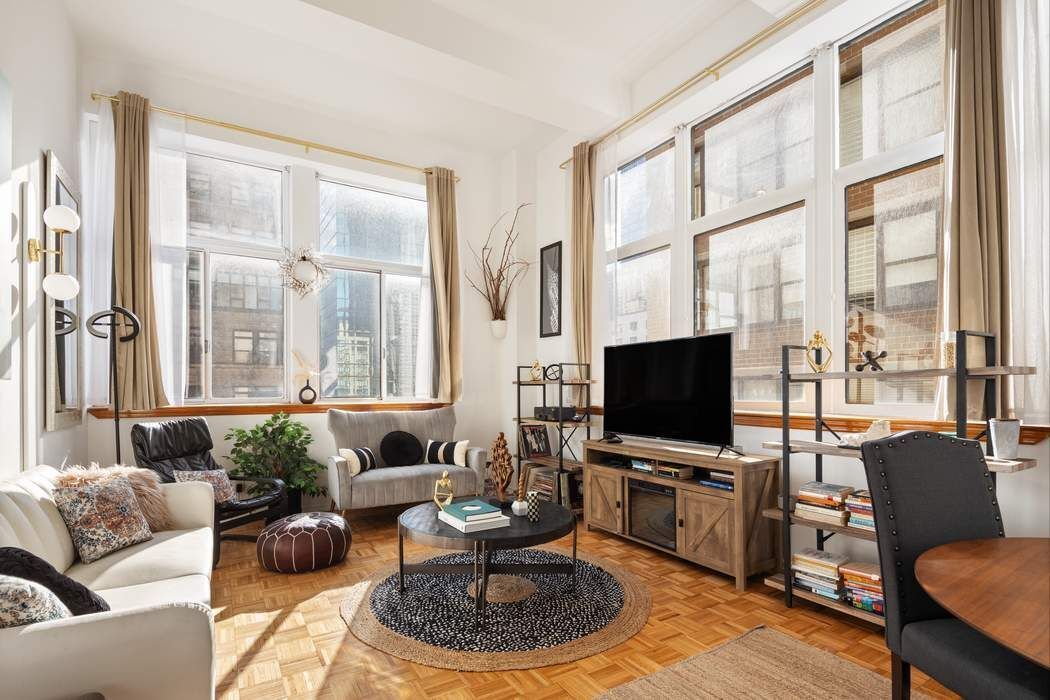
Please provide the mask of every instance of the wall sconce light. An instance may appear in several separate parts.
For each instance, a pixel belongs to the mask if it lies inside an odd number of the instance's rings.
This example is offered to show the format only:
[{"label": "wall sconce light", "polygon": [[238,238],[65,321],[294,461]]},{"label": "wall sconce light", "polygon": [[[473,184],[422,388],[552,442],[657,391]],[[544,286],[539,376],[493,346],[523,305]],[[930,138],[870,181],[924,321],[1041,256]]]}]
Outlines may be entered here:
[{"label": "wall sconce light", "polygon": [[[74,234],[80,227],[80,218],[76,211],[66,205],[54,205],[47,208],[43,215],[44,224],[60,238],[63,234]],[[76,278],[61,271],[61,266],[57,265],[58,271],[50,273],[43,278],[42,287],[46,295],[60,301],[68,301],[76,297],[79,292],[80,284]],[[29,262],[40,262],[43,254],[62,255],[62,250],[42,248],[38,239],[29,239],[27,254]]]}]

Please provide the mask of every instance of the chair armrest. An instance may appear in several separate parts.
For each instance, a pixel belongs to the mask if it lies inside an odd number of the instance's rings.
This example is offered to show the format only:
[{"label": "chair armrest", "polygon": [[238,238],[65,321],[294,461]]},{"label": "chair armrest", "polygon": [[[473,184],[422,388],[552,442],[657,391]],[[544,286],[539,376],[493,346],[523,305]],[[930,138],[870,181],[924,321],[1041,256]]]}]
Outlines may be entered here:
[{"label": "chair armrest", "polygon": [[[149,698],[160,700],[214,697],[214,660],[211,612],[205,607],[194,602],[162,605],[85,615],[0,630],[0,697],[28,699],[78,697],[91,692],[100,693],[108,699]],[[163,640],[163,652],[159,651],[158,640]]]},{"label": "chair armrest", "polygon": [[268,492],[281,492],[287,489],[284,481],[278,478],[260,477],[254,477],[235,475],[230,474],[228,477],[231,481],[252,482],[256,483],[258,487],[262,487],[269,486]]},{"label": "chair armrest", "polygon": [[335,510],[351,509],[351,476],[347,460],[339,455],[329,457],[327,467],[328,492],[335,504]]},{"label": "chair armrest", "polygon": [[484,492],[488,454],[486,449],[478,447],[468,447],[466,455],[466,466],[476,473],[476,491],[475,495],[479,495]]},{"label": "chair armrest", "polygon": [[211,484],[201,481],[192,481],[166,484],[159,485],[165,496],[171,516],[172,529],[188,529],[204,527],[215,528],[215,501],[214,494]]}]

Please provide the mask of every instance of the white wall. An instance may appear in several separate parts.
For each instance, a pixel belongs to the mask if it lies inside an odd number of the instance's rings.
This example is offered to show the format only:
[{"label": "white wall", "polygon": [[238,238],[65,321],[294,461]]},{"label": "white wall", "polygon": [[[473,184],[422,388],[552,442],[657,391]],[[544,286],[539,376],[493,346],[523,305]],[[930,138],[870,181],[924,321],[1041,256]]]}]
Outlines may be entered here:
[{"label": "white wall", "polygon": [[[69,173],[78,173],[77,130],[77,43],[63,4],[55,0],[0,0],[0,69],[11,83],[13,103],[13,178],[14,212],[19,212],[19,192],[27,182],[37,194],[25,219],[23,235],[16,248],[24,253],[26,238],[42,238],[41,204],[44,193],[44,153],[52,148]],[[13,473],[39,462],[55,464],[80,460],[82,426],[49,433],[43,431],[43,297],[40,286],[44,264],[23,262],[22,299],[22,376],[0,383],[0,404],[4,407],[0,424],[0,443],[4,445],[0,462],[0,475]],[[19,457],[19,431],[23,448]]]},{"label": "white wall", "polygon": [[[97,109],[88,96],[93,91],[111,94],[123,89],[148,96],[154,104],[419,165],[440,165],[454,169],[460,178],[457,189],[461,270],[466,271],[471,263],[467,243],[479,248],[498,212],[500,193],[499,164],[495,158],[430,139],[417,138],[335,119],[306,108],[262,100],[248,94],[233,93],[226,88],[153,71],[139,66],[87,57],[82,60],[79,99],[82,110]],[[457,435],[481,446],[491,445],[500,426],[501,383],[505,376],[500,358],[503,346],[491,337],[487,306],[462,280],[462,316],[464,383],[463,398],[457,405]],[[223,129],[190,123],[186,126],[189,133],[297,157],[306,155],[301,148]],[[108,463],[114,459],[112,421],[90,418],[86,436],[86,459]],[[313,151],[306,156],[314,161],[415,182],[424,180],[405,171]],[[334,448],[322,413],[296,416],[311,428],[316,441],[311,454],[320,461],[328,458]],[[209,417],[218,457],[229,451],[220,440],[230,426],[248,426],[264,420],[265,416]],[[314,324],[293,321],[291,333],[309,333]],[[124,444],[123,460],[133,460],[129,442]],[[123,427],[130,430],[130,420]]]}]

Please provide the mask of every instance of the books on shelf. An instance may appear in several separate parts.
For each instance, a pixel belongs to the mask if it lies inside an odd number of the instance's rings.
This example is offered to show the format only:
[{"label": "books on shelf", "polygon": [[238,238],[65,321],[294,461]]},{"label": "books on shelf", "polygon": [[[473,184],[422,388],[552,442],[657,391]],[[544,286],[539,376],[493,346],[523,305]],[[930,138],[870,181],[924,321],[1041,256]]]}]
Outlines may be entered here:
[{"label": "books on shelf", "polygon": [[795,511],[797,515],[809,519],[832,524],[844,525],[848,520],[850,515],[847,511],[811,505],[800,501],[796,504]]},{"label": "books on shelf", "polygon": [[832,600],[841,600],[844,592],[839,566],[849,561],[846,556],[810,548],[806,548],[792,555],[792,571],[793,585]]},{"label": "books on shelf", "polygon": [[442,511],[464,522],[468,522],[487,519],[501,514],[501,508],[479,499],[475,499],[470,501],[452,503],[444,507]]},{"label": "books on shelf", "polygon": [[445,511],[439,511],[437,515],[438,519],[462,532],[467,533],[476,532],[504,527],[510,526],[510,518],[500,512],[498,515],[479,520],[467,522],[459,519]]},{"label": "books on shelf", "polygon": [[875,528],[873,516],[872,501],[869,490],[861,490],[849,495],[846,500],[845,505],[849,513],[849,518],[848,525],[862,530],[874,532]]},{"label": "books on shelf", "polygon": [[846,601],[856,608],[879,615],[885,615],[885,602],[880,568],[878,564],[867,562],[849,562],[840,566],[840,572],[843,578]]},{"label": "books on shelf", "polygon": [[804,483],[799,489],[795,509],[797,515],[816,521],[839,525],[845,525],[850,515],[845,506],[845,501],[848,495],[853,491],[852,487],[815,481]]},{"label": "books on shelf", "polygon": [[734,491],[734,483],[720,480],[702,478],[697,480],[697,483],[708,487],[730,492]]}]

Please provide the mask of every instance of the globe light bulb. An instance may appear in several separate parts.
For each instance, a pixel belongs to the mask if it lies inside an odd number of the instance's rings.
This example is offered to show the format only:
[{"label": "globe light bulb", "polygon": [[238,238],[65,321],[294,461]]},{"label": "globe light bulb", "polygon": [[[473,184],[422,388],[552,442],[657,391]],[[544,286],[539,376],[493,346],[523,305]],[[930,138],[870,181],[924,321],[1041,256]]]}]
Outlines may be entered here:
[{"label": "globe light bulb", "polygon": [[61,301],[69,301],[76,297],[80,289],[80,285],[77,279],[70,275],[56,272],[46,275],[42,283],[42,287],[45,293],[52,298]]}]

